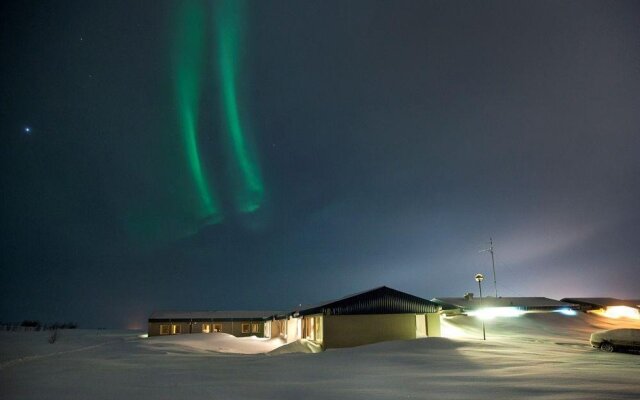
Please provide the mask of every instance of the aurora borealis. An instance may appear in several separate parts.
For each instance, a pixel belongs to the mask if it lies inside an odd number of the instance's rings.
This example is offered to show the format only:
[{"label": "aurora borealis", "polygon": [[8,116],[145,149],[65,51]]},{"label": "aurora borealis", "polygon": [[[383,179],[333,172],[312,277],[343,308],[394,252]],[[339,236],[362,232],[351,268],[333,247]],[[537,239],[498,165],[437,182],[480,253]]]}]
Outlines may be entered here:
[{"label": "aurora borealis", "polygon": [[[180,4],[174,46],[175,80],[180,126],[192,179],[200,201],[198,213],[205,225],[222,222],[225,212],[215,190],[224,190],[232,192],[234,212],[249,213],[256,211],[262,204],[264,192],[259,166],[250,147],[250,140],[243,126],[238,88],[239,71],[241,70],[240,49],[245,23],[243,19],[244,3],[240,1],[219,1],[214,3],[214,7],[209,7],[210,3],[194,0]],[[204,91],[213,91],[221,87],[220,101],[210,111],[225,123],[216,125],[223,131],[219,145],[226,149],[227,174],[223,176],[220,171],[207,171],[200,148],[203,144],[198,134],[200,126],[201,100]],[[210,179],[217,176],[220,185],[214,189]],[[213,71],[205,69],[210,63]],[[207,29],[212,24],[216,29]],[[217,81],[209,78],[217,76]],[[215,62],[208,63],[209,58]]]},{"label": "aurora borealis", "polygon": [[143,323],[151,309],[288,309],[302,301],[319,301],[385,284],[422,297],[457,296],[476,290],[475,273],[491,276],[491,260],[479,252],[494,237],[499,294],[508,296],[639,298],[640,281],[634,279],[640,258],[640,116],[638,112],[640,33],[638,1],[392,1],[202,0],[114,1],[70,0],[62,6],[55,2],[14,1],[0,3],[0,23],[3,60],[0,64],[1,182],[0,322],[33,319],[79,322],[80,326],[117,327]]},{"label": "aurora borealis", "polygon": [[263,201],[264,191],[260,170],[255,157],[252,153],[245,129],[242,122],[240,108],[237,84],[239,77],[237,72],[240,68],[240,49],[244,28],[243,12],[246,5],[244,1],[237,1],[229,0],[219,2],[219,7],[215,14],[215,21],[217,37],[216,50],[222,95],[225,121],[231,147],[232,170],[237,168],[240,181],[236,188],[234,196],[236,211],[248,213],[257,210]]},{"label": "aurora borealis", "polygon": [[206,11],[203,2],[195,1],[187,1],[181,4],[181,9],[178,15],[177,32],[174,46],[175,80],[180,126],[187,158],[195,187],[200,200],[200,208],[197,213],[204,220],[214,223],[220,220],[221,212],[219,203],[209,184],[198,147],[198,125],[200,109],[200,97],[203,89],[205,68]]}]

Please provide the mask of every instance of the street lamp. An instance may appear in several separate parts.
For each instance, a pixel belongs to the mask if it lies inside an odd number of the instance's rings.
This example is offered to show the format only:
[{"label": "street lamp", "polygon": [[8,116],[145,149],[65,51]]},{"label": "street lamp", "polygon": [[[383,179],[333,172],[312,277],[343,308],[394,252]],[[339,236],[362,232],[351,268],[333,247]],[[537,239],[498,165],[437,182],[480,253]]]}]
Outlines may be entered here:
[{"label": "street lamp", "polygon": [[[484,276],[481,274],[476,274],[474,279],[478,282],[480,295],[480,306],[482,309],[482,290],[481,283],[484,279]],[[486,340],[485,326],[484,319],[481,318],[482,322],[483,340]]]}]

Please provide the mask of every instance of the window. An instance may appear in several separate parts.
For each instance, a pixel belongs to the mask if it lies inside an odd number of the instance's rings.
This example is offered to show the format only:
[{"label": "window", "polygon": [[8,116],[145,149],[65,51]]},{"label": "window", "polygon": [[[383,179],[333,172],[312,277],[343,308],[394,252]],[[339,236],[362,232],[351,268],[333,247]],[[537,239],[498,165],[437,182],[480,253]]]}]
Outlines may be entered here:
[{"label": "window", "polygon": [[250,331],[250,324],[242,324],[242,333],[249,333]]},{"label": "window", "polygon": [[181,326],[179,325],[174,324],[172,325],[171,326],[171,334],[180,334],[181,332]]},{"label": "window", "polygon": [[171,325],[160,325],[160,335],[168,335],[171,333],[170,326]]},{"label": "window", "polygon": [[202,327],[202,332],[204,333],[208,333],[212,332],[210,330],[210,325],[208,324],[203,324]]},{"label": "window", "polygon": [[222,330],[222,325],[220,324],[213,324],[213,332],[221,332]]},{"label": "window", "polygon": [[305,317],[304,322],[304,335],[308,340],[312,340],[318,343],[322,343],[323,337],[322,316],[316,316],[312,317]]},{"label": "window", "polygon": [[254,333],[259,333],[260,329],[259,328],[259,324],[257,323],[252,323],[251,326],[251,332]]},{"label": "window", "polygon": [[310,340],[314,340],[315,339],[314,334],[314,319],[312,318],[305,318],[303,321],[303,335],[306,339]]},{"label": "window", "polygon": [[323,317],[321,316],[317,316],[319,317],[314,317],[315,323],[315,341],[319,343],[323,343]]},{"label": "window", "polygon": [[271,338],[271,325],[275,322],[273,321],[268,321],[264,323],[264,337]]}]

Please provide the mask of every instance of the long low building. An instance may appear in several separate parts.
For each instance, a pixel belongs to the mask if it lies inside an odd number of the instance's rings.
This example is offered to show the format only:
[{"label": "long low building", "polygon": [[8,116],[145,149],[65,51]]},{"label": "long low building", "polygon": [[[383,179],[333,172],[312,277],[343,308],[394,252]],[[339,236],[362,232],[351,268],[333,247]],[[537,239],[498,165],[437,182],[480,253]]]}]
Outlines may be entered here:
[{"label": "long low building", "polygon": [[271,337],[271,332],[265,330],[265,322],[278,313],[277,311],[195,311],[191,312],[177,311],[154,311],[148,320],[148,335],[152,336],[194,333],[206,333],[221,332],[231,334],[238,337],[246,336]]},{"label": "long low building", "polygon": [[570,302],[578,305],[580,310],[612,318],[622,318],[640,319],[640,307],[638,300],[625,300],[614,298],[564,298],[563,301]]},{"label": "long low building", "polygon": [[440,336],[439,305],[431,301],[384,286],[307,307],[299,307],[288,312],[264,311],[198,311],[194,312],[162,311],[153,312],[148,321],[148,336],[221,332],[239,336],[253,336],[272,338],[281,337],[289,343],[304,338],[328,348],[350,347],[389,340],[412,339],[430,336]]},{"label": "long low building", "polygon": [[514,313],[531,312],[546,312],[567,311],[578,310],[577,306],[569,302],[556,300],[543,297],[491,297],[475,298],[471,293],[464,297],[451,297],[435,298],[431,300],[440,305],[446,315],[472,314],[480,311],[486,313],[491,313],[509,315],[510,310]]}]

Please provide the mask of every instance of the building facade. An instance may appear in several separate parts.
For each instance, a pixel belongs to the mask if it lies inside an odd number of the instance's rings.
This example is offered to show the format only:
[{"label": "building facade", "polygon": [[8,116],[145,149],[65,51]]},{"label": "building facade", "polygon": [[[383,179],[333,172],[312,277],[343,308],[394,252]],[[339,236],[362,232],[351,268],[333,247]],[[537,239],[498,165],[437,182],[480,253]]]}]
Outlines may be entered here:
[{"label": "building facade", "polygon": [[440,336],[439,306],[430,301],[384,286],[335,300],[307,307],[301,307],[288,313],[277,316],[267,323],[270,327],[271,337],[281,337],[289,343],[301,339],[310,340],[327,348],[349,347],[390,340],[413,339],[430,336]]},{"label": "building facade", "polygon": [[148,320],[148,336],[154,336],[199,333],[210,333],[219,332],[231,334],[238,337],[248,336],[271,337],[271,332],[265,332],[265,321],[277,312],[271,311],[199,311],[191,312],[169,311],[155,311]]},{"label": "building facade", "polygon": [[282,338],[287,344],[302,339],[309,340],[326,348],[349,347],[390,340],[400,340],[413,339],[431,336],[440,336],[440,306],[434,302],[384,286],[347,296],[343,298],[307,307],[299,307],[288,312],[262,311],[205,311],[191,312],[163,311],[153,312],[148,321],[148,336],[222,332],[240,337],[245,336],[254,336],[270,338]]}]

